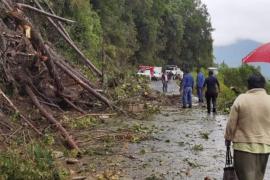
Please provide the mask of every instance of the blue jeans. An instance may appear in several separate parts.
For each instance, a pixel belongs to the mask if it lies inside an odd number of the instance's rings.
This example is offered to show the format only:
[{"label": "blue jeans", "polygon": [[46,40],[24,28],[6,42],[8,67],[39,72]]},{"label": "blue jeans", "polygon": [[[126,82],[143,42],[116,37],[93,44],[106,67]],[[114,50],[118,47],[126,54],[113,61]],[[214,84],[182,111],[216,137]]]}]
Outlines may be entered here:
[{"label": "blue jeans", "polygon": [[183,91],[183,106],[186,107],[187,103],[191,108],[192,104],[192,87],[185,87]]},{"label": "blue jeans", "polygon": [[203,103],[203,87],[197,87],[197,93],[199,101],[199,102]]},{"label": "blue jeans", "polygon": [[168,81],[164,81],[163,83],[163,87],[162,88],[164,93],[168,92],[167,91],[168,85]]}]

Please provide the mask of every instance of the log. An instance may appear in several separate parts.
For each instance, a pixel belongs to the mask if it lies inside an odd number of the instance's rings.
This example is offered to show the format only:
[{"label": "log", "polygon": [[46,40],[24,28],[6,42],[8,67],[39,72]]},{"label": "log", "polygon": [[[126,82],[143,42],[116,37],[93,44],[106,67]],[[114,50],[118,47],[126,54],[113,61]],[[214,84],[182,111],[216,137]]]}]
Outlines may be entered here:
[{"label": "log", "polygon": [[73,139],[69,134],[65,128],[52,116],[52,114],[47,111],[40,103],[37,97],[33,92],[31,88],[27,85],[25,87],[27,93],[31,99],[32,101],[37,107],[40,111],[43,116],[47,118],[48,121],[54,125],[57,130],[59,130],[62,135],[67,141],[69,146],[73,149],[79,150],[79,148],[76,143]]},{"label": "log", "polygon": [[38,135],[42,135],[42,133],[28,120],[27,119],[25,116],[23,116],[17,108],[10,99],[6,96],[4,92],[0,89],[0,93],[7,101],[10,105],[15,111],[22,119],[22,120],[26,122],[26,124],[30,126]]},{"label": "log", "polygon": [[[72,40],[69,34],[66,30],[62,23],[60,22],[62,21],[57,21],[57,22],[59,26],[65,34],[70,40]],[[51,13],[55,15],[57,14],[53,11],[53,10],[49,5],[47,2],[43,1],[44,3],[44,5],[45,3]]]},{"label": "log", "polygon": [[[55,103],[51,103],[39,100],[41,104],[44,104],[58,109],[59,107],[60,106],[53,104]],[[63,112],[65,111],[60,111]]]},{"label": "log", "polygon": [[[48,46],[47,45],[44,41],[41,35],[34,29],[32,29],[32,36],[31,41],[32,39],[32,44],[37,51],[41,50],[48,56],[48,60],[46,63],[47,66],[50,73],[50,74],[54,80],[58,90],[60,92],[64,89],[57,71],[56,72],[55,66],[50,53],[48,50]],[[32,27],[33,27],[31,23],[22,15],[21,14],[20,19],[21,21],[25,21],[24,22]],[[15,17],[13,18],[17,18],[19,17]],[[36,43],[33,43],[34,42]]]},{"label": "log", "polygon": [[58,61],[56,59],[55,64],[61,69],[69,76],[73,79],[84,88],[90,93],[96,97],[96,98],[100,100],[106,104],[110,107],[112,107],[112,104],[108,99],[97,92],[83,81],[78,77],[70,71],[62,64]]},{"label": "log", "polygon": [[53,18],[63,22],[74,23],[75,23],[75,21],[61,17],[50,13],[46,12],[43,10],[41,10],[29,5],[21,3],[17,3],[18,7],[21,9],[27,8],[28,9],[36,12],[42,15],[45,15],[47,17]]},{"label": "log", "polygon": [[0,122],[1,125],[6,127],[7,129],[12,130],[13,130],[13,127],[9,126],[11,125],[5,124],[8,122],[2,122],[2,119]]},{"label": "log", "polygon": [[[57,60],[61,63],[70,71],[77,76],[91,87],[95,89],[97,89],[97,86],[95,85],[88,79],[79,71],[77,71],[75,67],[71,66],[68,62],[69,61],[62,60],[62,58],[57,58]],[[51,49],[49,49],[50,53],[51,53],[55,56],[56,56],[55,52]]]},{"label": "log", "polygon": [[[100,70],[95,67],[92,63],[79,49],[72,40],[70,40],[68,36],[66,36],[64,32],[59,27],[50,17],[47,17],[47,18],[49,21],[55,28],[60,34],[64,39],[76,52],[82,59],[82,60],[80,59],[82,62],[84,64],[90,69],[94,71],[99,77],[102,77],[102,74]],[[37,0],[34,0],[35,4],[42,10],[44,10],[43,8]]]},{"label": "log", "polygon": [[48,98],[39,91],[34,85],[30,84],[30,85],[34,92],[35,93],[47,102],[43,102],[45,103],[43,104],[48,103],[46,104],[54,107],[58,109],[59,111],[64,112],[63,109],[62,109],[49,98]]},{"label": "log", "polygon": [[77,71],[76,70],[76,69],[72,67],[66,62],[60,59],[58,59],[65,67],[77,76],[91,87],[96,89],[97,88],[96,85],[95,85],[86,78],[81,72]]},{"label": "log", "polygon": [[89,113],[91,114],[86,114],[82,116],[76,118],[76,119],[80,119],[88,116],[115,116],[118,114],[116,113]]},{"label": "log", "polygon": [[83,114],[86,114],[86,112],[82,110],[82,109],[77,106],[72,102],[66,98],[63,99],[72,107],[79,112]]},{"label": "log", "polygon": [[7,8],[8,10],[12,10],[12,9],[9,3],[5,0],[1,0]]},{"label": "log", "polygon": [[57,72],[55,66],[54,62],[53,57],[52,57],[49,49],[50,49],[48,45],[46,44],[44,44],[45,49],[47,53],[48,58],[49,57],[47,62],[46,60],[46,64],[51,75],[54,79],[55,83],[57,87],[58,93],[62,92],[64,89],[64,88],[60,79],[60,77],[58,73],[58,70]]}]

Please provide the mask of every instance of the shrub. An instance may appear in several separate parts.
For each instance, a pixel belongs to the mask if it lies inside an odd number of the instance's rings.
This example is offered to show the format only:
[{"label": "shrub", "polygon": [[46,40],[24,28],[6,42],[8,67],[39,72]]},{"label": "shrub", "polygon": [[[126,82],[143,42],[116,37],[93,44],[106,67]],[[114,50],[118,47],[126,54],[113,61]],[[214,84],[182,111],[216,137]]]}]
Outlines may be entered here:
[{"label": "shrub", "polygon": [[222,82],[224,81],[220,81],[220,86],[221,92],[220,92],[217,100],[218,108],[218,109],[223,111],[225,112],[229,112],[229,109],[233,103],[236,97],[236,94],[229,88]]},{"label": "shrub", "polygon": [[37,144],[30,144],[25,146],[15,147],[11,147],[5,151],[0,151],[0,179],[10,179],[14,180],[25,179],[33,180],[40,179],[64,179],[64,175],[68,175],[65,171],[60,169],[56,167],[55,163],[52,157],[51,151],[47,147],[43,147],[43,145]]},{"label": "shrub", "polygon": [[223,80],[225,86],[226,85],[228,87],[234,87],[241,92],[245,92],[247,89],[247,80],[250,75],[255,73],[259,73],[260,72],[259,68],[255,68],[254,66],[246,65],[246,64],[236,68],[230,68],[226,66],[222,66],[219,71],[219,78]]},{"label": "shrub", "polygon": [[[259,73],[260,69],[253,66],[247,65],[246,64],[236,68],[230,68],[226,65],[222,65],[219,70],[218,78],[220,83],[221,89],[221,93],[219,94],[218,101],[219,109],[229,113],[229,109],[237,96],[237,94],[231,90],[231,87],[233,87],[240,93],[245,93],[247,90],[247,80],[250,75],[255,73]],[[268,84],[266,88],[270,90],[270,85]]]}]

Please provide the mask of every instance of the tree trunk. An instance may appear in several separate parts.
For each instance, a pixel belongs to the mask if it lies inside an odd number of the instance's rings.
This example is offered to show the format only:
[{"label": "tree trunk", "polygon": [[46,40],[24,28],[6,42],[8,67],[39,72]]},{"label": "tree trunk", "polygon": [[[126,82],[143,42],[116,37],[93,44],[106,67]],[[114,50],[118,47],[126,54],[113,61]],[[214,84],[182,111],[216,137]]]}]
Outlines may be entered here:
[{"label": "tree trunk", "polygon": [[47,111],[40,103],[38,99],[34,93],[33,92],[31,88],[27,85],[26,85],[25,89],[32,101],[37,107],[40,111],[41,114],[45,117],[46,117],[49,122],[53,124],[56,129],[60,131],[60,132],[67,141],[69,146],[73,149],[75,149],[79,150],[79,148],[76,143],[73,139],[69,134],[65,128],[52,116],[52,114]]},{"label": "tree trunk", "polygon": [[112,104],[108,99],[97,92],[78,77],[70,71],[62,64],[58,61],[55,61],[55,64],[60,68],[68,75],[84,88],[90,93],[96,97],[96,98],[100,100],[106,104],[110,107],[112,107]]},{"label": "tree trunk", "polygon": [[[100,70],[95,67],[92,63],[79,49],[74,43],[75,42],[72,42],[58,26],[50,17],[47,17],[47,18],[49,21],[56,29],[64,39],[77,53],[82,59],[82,61],[87,67],[91,69],[100,77],[102,76],[102,74]],[[34,0],[35,4],[42,10],[44,10],[40,4],[37,0]]]},{"label": "tree trunk", "polygon": [[25,8],[29,9],[38,13],[47,16],[45,17],[50,17],[56,19],[60,21],[71,23],[75,23],[75,21],[68,19],[52,14],[36,8],[26,4],[18,3],[16,4],[20,7],[18,8],[23,8],[21,9]]}]

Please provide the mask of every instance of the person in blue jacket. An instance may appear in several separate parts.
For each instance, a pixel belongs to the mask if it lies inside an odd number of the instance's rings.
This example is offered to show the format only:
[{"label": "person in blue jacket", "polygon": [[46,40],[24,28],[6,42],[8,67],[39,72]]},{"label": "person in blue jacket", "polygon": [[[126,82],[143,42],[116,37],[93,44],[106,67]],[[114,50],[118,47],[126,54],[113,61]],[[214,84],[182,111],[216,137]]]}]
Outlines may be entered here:
[{"label": "person in blue jacket", "polygon": [[194,84],[194,81],[192,76],[191,73],[190,74],[188,70],[184,75],[182,82],[183,92],[183,108],[186,108],[188,104],[189,109],[190,108],[192,107],[192,92]]},{"label": "person in blue jacket", "polygon": [[205,79],[204,75],[203,74],[200,70],[200,67],[199,69],[198,67],[197,72],[196,87],[198,99],[199,99],[199,103],[203,103],[203,87]]}]

